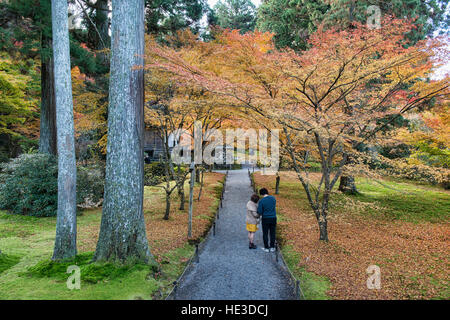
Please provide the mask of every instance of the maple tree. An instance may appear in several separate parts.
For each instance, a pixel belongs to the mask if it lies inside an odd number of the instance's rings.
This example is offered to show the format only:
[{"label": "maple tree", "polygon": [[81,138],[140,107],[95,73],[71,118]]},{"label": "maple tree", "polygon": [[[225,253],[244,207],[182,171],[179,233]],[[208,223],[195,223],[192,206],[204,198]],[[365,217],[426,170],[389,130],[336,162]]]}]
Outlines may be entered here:
[{"label": "maple tree", "polygon": [[[174,142],[184,144],[182,135],[189,135],[192,141],[195,133],[194,124],[201,123],[202,129],[202,153],[206,146],[211,130],[221,128],[222,124],[231,116],[231,111],[223,108],[219,99],[215,99],[206,91],[195,86],[178,83],[171,78],[171,73],[154,67],[154,65],[150,65],[146,74],[146,109],[145,113],[146,125],[151,130],[156,130],[163,144],[164,152],[165,183],[163,187],[166,194],[166,212],[164,219],[169,219],[172,192],[177,190],[180,201],[179,209],[184,211],[185,197],[184,185],[188,174],[188,170],[182,170],[182,165],[174,163],[169,144]],[[195,37],[192,33],[185,31],[178,31],[175,35],[166,37],[166,42],[174,47],[184,48],[184,52],[189,53],[195,42]],[[153,54],[151,48],[158,46],[152,37],[147,37],[147,55],[150,61],[157,61],[158,56]],[[201,174],[196,175],[197,180],[200,184],[200,190],[198,198],[200,200],[203,181],[204,170],[197,169]]]},{"label": "maple tree", "polygon": [[[202,154],[211,136],[211,131],[229,126],[235,113],[233,110],[227,109],[221,99],[195,85],[172,80],[173,73],[158,68],[156,61],[160,61],[158,56],[152,48],[159,47],[153,38],[147,36],[147,59],[155,63],[147,66],[146,83],[146,125],[157,130],[165,148],[164,157],[164,164],[166,168],[166,184],[164,188],[166,192],[167,218],[170,210],[170,195],[176,188],[180,199],[180,210],[184,210],[185,196],[183,187],[188,173],[182,170],[179,164],[176,170],[169,149],[169,137],[181,130],[193,140],[195,133],[194,123],[201,123],[201,137],[202,143],[201,148]],[[187,57],[194,58],[192,54],[197,47],[196,36],[186,30],[177,32],[174,36],[166,36],[166,42],[170,47],[175,48],[185,53]],[[199,199],[203,185],[204,168],[200,168],[197,164],[196,171],[202,174],[197,174],[196,178],[200,185]],[[175,180],[175,185],[170,184],[171,177]],[[178,144],[182,138],[178,135],[176,139]]]},{"label": "maple tree", "polygon": [[[159,67],[175,74],[176,80],[182,83],[194,83],[222,98],[223,103],[252,111],[253,116],[265,119],[269,126],[276,126],[285,132],[282,141],[317,219],[319,227],[321,240],[328,240],[327,225],[328,205],[332,190],[341,175],[367,174],[369,170],[366,160],[367,154],[357,150],[361,146],[376,145],[382,137],[383,129],[401,115],[428,104],[433,98],[448,94],[448,78],[438,81],[426,81],[435,68],[429,58],[434,57],[433,48],[440,46],[438,39],[418,42],[415,46],[403,47],[405,34],[414,28],[410,22],[390,17],[384,20],[380,30],[371,30],[359,23],[354,23],[354,28],[347,30],[320,29],[308,40],[312,48],[300,54],[290,50],[277,51],[272,42],[272,34],[257,32],[242,35],[235,31],[225,31],[210,43],[200,43],[190,53],[162,47],[154,48],[153,52],[163,58]],[[315,184],[310,181],[306,165],[312,157],[320,162],[322,178]]]},{"label": "maple tree", "polygon": [[190,110],[179,104],[176,100],[177,96],[181,94],[180,89],[174,84],[170,80],[164,73],[154,71],[146,74],[146,87],[145,122],[147,127],[151,130],[156,131],[162,142],[163,148],[163,154],[164,178],[165,182],[162,186],[165,192],[166,200],[166,209],[163,219],[168,220],[171,206],[171,195],[176,189],[180,198],[180,210],[184,210],[185,197],[184,192],[184,186],[189,170],[181,170],[180,165],[175,169],[175,164],[172,158],[171,151],[171,143],[178,143],[180,139],[180,132],[185,126],[188,114]]},{"label": "maple tree", "polygon": [[409,164],[425,164],[437,167],[441,167],[450,168],[450,126],[449,105],[448,101],[444,101],[433,109],[420,114],[420,122],[415,129],[412,128],[410,133],[408,129],[402,128],[398,133],[398,137],[401,141],[412,145],[415,149],[409,158],[407,159]]}]

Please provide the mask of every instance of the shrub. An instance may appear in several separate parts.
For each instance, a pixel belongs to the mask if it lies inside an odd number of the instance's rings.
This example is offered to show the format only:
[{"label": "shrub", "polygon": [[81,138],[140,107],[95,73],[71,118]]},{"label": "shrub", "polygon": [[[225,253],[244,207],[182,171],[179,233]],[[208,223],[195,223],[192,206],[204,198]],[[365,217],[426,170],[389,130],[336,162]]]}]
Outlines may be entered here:
[{"label": "shrub", "polygon": [[147,186],[154,186],[159,184],[164,181],[165,171],[164,164],[159,162],[153,162],[155,163],[145,164],[144,167],[144,185]]},{"label": "shrub", "polygon": [[0,165],[1,170],[0,177],[0,208],[8,210],[13,213],[40,217],[56,215],[57,203],[57,162],[55,157],[47,154],[23,154],[9,162]]},{"label": "shrub", "polygon": [[445,168],[430,167],[430,166],[419,164],[415,165],[411,165],[404,162],[398,162],[392,165],[387,168],[381,170],[382,174],[415,181],[425,182],[433,184],[438,184],[446,189],[450,189],[450,170]]},{"label": "shrub", "polygon": [[[23,154],[7,163],[0,164],[0,208],[8,210],[12,213],[40,217],[45,217],[56,216],[57,210],[57,162],[56,157],[48,154]],[[104,170],[100,167],[81,167],[77,168],[77,204],[87,207],[94,204],[98,204],[103,196],[104,180]]]},{"label": "shrub", "polygon": [[145,165],[144,170],[147,174],[157,176],[164,176],[165,174],[165,168],[164,163],[160,162],[152,162],[154,163],[146,164]]},{"label": "shrub", "polygon": [[150,174],[145,173],[144,178],[144,185],[147,186],[155,186],[163,182],[163,177],[158,176],[154,176]]}]

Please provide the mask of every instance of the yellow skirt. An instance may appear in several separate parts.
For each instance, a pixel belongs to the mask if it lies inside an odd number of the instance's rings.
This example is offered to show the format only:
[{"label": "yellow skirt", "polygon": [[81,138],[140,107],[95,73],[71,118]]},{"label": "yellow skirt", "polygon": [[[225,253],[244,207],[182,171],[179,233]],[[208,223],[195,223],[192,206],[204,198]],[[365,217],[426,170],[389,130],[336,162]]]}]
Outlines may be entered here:
[{"label": "yellow skirt", "polygon": [[258,226],[255,224],[251,224],[247,223],[246,226],[247,231],[252,232],[256,232],[258,230]]}]

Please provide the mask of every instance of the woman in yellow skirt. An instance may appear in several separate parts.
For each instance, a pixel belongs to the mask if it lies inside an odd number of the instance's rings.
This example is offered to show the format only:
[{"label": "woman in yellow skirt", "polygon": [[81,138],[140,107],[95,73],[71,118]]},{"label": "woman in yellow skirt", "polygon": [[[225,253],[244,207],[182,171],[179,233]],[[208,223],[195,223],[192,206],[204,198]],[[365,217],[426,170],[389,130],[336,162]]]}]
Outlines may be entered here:
[{"label": "woman in yellow skirt", "polygon": [[254,239],[254,235],[255,233],[258,229],[258,225],[260,218],[259,214],[257,212],[257,204],[259,200],[259,196],[255,194],[253,194],[247,204],[246,226],[247,232],[248,230],[249,245],[249,249],[255,249],[258,247],[253,243]]}]

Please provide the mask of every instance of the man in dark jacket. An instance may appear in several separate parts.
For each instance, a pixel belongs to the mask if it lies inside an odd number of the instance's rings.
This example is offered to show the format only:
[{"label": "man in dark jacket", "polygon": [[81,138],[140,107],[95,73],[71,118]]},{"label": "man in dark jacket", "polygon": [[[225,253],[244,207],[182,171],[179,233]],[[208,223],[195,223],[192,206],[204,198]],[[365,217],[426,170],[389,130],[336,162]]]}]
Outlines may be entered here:
[{"label": "man in dark jacket", "polygon": [[[257,212],[262,218],[261,220],[263,235],[264,246],[263,250],[266,252],[275,252],[275,238],[277,218],[276,217],[276,201],[275,197],[271,196],[266,188],[262,188],[259,192],[263,198],[259,200]],[[268,237],[270,234],[270,247]]]}]

